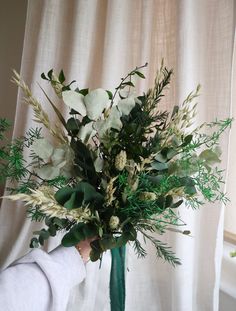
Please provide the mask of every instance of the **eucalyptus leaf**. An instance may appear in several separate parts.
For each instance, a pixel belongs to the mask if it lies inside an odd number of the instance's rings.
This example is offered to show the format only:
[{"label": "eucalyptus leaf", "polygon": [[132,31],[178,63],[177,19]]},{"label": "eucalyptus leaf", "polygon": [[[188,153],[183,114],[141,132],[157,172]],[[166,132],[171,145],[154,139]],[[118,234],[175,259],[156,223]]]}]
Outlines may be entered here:
[{"label": "eucalyptus leaf", "polygon": [[68,91],[63,91],[62,93],[62,97],[65,104],[70,108],[78,112],[80,115],[85,116],[87,115],[86,108],[84,102],[84,96],[74,91],[70,90]]},{"label": "eucalyptus leaf", "polygon": [[106,91],[100,88],[90,91],[84,98],[84,103],[86,107],[87,112],[87,116],[92,120],[96,120],[101,117],[103,110],[108,107],[109,99],[109,97]]},{"label": "eucalyptus leaf", "polygon": [[209,165],[217,163],[220,163],[221,161],[217,153],[215,152],[211,149],[207,149],[203,151],[202,151],[200,155],[199,154],[199,158],[206,161]]},{"label": "eucalyptus leaf", "polygon": [[40,158],[46,162],[49,160],[53,152],[53,147],[50,142],[46,139],[45,138],[41,138],[34,141],[31,147],[31,150]]},{"label": "eucalyptus leaf", "polygon": [[64,205],[64,207],[70,210],[72,209],[79,208],[82,204],[83,199],[83,195],[81,194],[80,196],[77,192],[73,192],[70,197],[70,198]]},{"label": "eucalyptus leaf", "polygon": [[81,126],[77,136],[83,143],[87,143],[94,135],[95,137],[96,131],[94,128],[94,122],[90,122],[86,124],[82,126]]},{"label": "eucalyptus leaf", "polygon": [[167,153],[167,159],[170,160],[171,159],[178,154],[178,151],[175,149],[170,148]]},{"label": "eucalyptus leaf", "polygon": [[157,160],[159,162],[163,163],[167,161],[167,157],[161,153],[159,153],[155,156],[155,160]]},{"label": "eucalyptus leaf", "polygon": [[39,168],[37,168],[36,167],[35,172],[41,179],[48,180],[52,180],[59,176],[60,174],[60,168],[56,166],[53,166],[49,164],[46,164]]},{"label": "eucalyptus leaf", "polygon": [[168,169],[168,163],[154,162],[152,162],[151,165],[152,168],[159,171]]},{"label": "eucalyptus leaf", "polygon": [[86,239],[86,235],[85,237],[83,230],[84,226],[84,223],[79,223],[75,225],[74,225],[67,234],[65,234],[62,240],[62,245],[66,247],[74,246],[80,242]]},{"label": "eucalyptus leaf", "polygon": [[64,187],[60,189],[56,192],[54,196],[58,203],[62,205],[63,207],[65,203],[69,200],[71,196],[74,191],[75,190],[71,187],[69,186],[65,186],[67,187]]},{"label": "eucalyptus leaf", "polygon": [[81,240],[80,240],[72,233],[70,232],[66,234],[65,233],[64,237],[63,237],[61,242],[64,247],[69,247],[77,245]]},{"label": "eucalyptus leaf", "polygon": [[117,105],[118,108],[120,112],[124,115],[128,115],[131,111],[135,105],[135,101],[133,96],[129,97],[128,97],[119,101]]}]

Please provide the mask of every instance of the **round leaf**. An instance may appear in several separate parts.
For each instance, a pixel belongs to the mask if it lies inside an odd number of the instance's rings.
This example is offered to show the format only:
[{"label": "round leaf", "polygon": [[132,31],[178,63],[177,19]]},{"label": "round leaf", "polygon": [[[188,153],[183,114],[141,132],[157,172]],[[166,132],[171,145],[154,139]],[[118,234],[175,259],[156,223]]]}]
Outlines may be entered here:
[{"label": "round leaf", "polygon": [[69,90],[71,91],[66,91],[62,92],[62,97],[65,104],[70,108],[78,112],[80,115],[85,116],[86,114],[86,108],[84,104],[84,97],[83,95],[78,93],[78,92],[73,91]]},{"label": "round leaf", "polygon": [[90,92],[84,97],[84,101],[86,108],[87,112],[87,116],[92,120],[97,120],[101,115],[104,109],[108,107],[109,97],[106,91],[100,88],[98,89],[96,89]]}]

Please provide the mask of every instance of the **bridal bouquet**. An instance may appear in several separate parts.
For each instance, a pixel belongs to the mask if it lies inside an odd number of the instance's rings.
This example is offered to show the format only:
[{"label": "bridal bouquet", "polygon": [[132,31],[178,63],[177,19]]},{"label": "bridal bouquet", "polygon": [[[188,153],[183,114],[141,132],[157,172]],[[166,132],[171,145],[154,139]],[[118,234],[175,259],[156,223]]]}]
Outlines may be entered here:
[{"label": "bridal bouquet", "polygon": [[[227,198],[220,188],[223,182],[223,171],[216,166],[220,161],[219,137],[231,123],[231,119],[216,121],[193,128],[197,105],[193,102],[198,95],[199,87],[187,97],[183,103],[174,107],[172,112],[160,111],[159,104],[170,81],[172,70],[168,70],[163,64],[157,74],[153,87],[141,95],[136,95],[134,80],[138,78],[146,78],[141,71],[147,64],[130,71],[113,92],[99,88],[94,90],[75,88],[75,80],[67,84],[63,71],[57,76],[53,70],[40,76],[51,85],[59,99],[68,107],[70,116],[67,121],[49,97],[47,93],[42,89],[46,99],[56,113],[59,124],[50,122],[48,115],[20,76],[15,71],[13,80],[22,90],[25,96],[24,100],[34,110],[34,120],[48,130],[47,139],[42,135],[41,128],[31,128],[24,137],[15,139],[12,143],[4,145],[0,151],[0,179],[8,178],[9,199],[23,201],[28,208],[28,216],[34,221],[44,222],[44,228],[37,232],[31,241],[30,247],[39,247],[51,236],[55,236],[59,230],[65,233],[61,242],[64,247],[73,246],[88,238],[97,237],[91,244],[92,249],[90,256],[91,261],[101,260],[104,252],[112,250],[113,264],[117,259],[124,270],[124,247],[127,243],[131,244],[139,257],[144,257],[146,253],[143,241],[150,240],[157,252],[157,256],[174,265],[179,264],[179,260],[167,245],[157,238],[157,234],[162,235],[167,229],[189,235],[189,230],[179,230],[184,224],[178,212],[178,207],[182,205],[196,209],[207,201],[213,202],[218,201],[226,202]],[[0,121],[0,133],[2,141],[9,124],[4,118]],[[28,161],[24,159],[23,152],[28,149]],[[116,268],[112,264],[113,274]]]}]

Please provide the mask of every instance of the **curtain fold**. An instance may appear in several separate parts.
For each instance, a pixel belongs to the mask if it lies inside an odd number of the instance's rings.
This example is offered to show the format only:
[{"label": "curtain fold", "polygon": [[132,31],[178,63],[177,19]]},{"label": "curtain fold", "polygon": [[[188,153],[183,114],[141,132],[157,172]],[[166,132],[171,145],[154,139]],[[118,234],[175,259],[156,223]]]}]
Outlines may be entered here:
[{"label": "curtain fold", "polygon": [[[175,74],[170,88],[160,108],[168,110],[180,102],[201,82],[202,88],[199,103],[197,122],[211,121],[228,117],[230,112],[231,75],[235,20],[233,0],[111,0],[29,0],[28,7],[21,71],[21,75],[30,86],[34,95],[38,98],[50,115],[51,123],[57,120],[37,84],[38,81],[64,114],[68,112],[59,100],[55,98],[47,83],[39,79],[40,74],[53,68],[58,71],[63,68],[68,81],[76,79],[80,87],[114,89],[120,82],[120,78],[136,66],[148,62],[150,66],[144,71],[147,79],[137,82],[138,91],[143,91],[152,85],[155,73],[164,57],[167,68],[173,67]],[[218,204],[207,204],[199,210],[195,211],[181,207],[180,212],[193,237],[179,236],[173,233],[169,233],[162,237],[163,242],[168,242],[182,262],[182,266],[174,268],[156,258],[154,249],[147,243],[148,255],[144,260],[137,259],[131,247],[127,252],[127,266],[129,270],[126,274],[127,297],[126,311],[218,311],[219,274],[221,258],[222,230],[222,207]],[[32,231],[36,230],[42,225],[30,223],[25,217],[25,209],[20,205],[3,200],[0,212],[0,261],[3,268],[28,251],[28,246]],[[86,281],[72,291],[68,310],[109,311],[109,286],[110,254],[105,254],[101,268],[95,263],[88,263]],[[31,108],[22,103],[22,95],[19,91],[16,109],[16,114],[14,136],[22,135],[33,124]],[[223,159],[222,166],[226,166],[228,138],[226,133],[222,139]],[[54,248],[60,241],[55,238],[48,243],[47,250]]]}]

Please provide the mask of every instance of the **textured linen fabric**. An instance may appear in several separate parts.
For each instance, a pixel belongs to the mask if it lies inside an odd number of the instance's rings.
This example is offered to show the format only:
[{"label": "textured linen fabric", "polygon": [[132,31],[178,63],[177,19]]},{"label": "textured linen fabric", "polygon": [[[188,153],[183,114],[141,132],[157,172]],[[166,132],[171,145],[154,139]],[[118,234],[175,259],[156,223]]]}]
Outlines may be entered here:
[{"label": "textured linen fabric", "polygon": [[0,306],[1,310],[8,311],[62,311],[66,310],[69,298],[70,290],[76,285],[82,282],[86,274],[85,270],[85,266],[81,257],[75,248],[70,248],[58,247],[49,254],[39,249],[34,250],[15,262],[0,273]]},{"label": "textured linen fabric", "polygon": [[[80,88],[88,87],[93,88],[100,87],[113,90],[120,82],[120,78],[136,66],[149,62],[149,66],[145,71],[147,79],[137,81],[137,91],[141,92],[152,86],[155,73],[164,57],[166,66],[174,68],[174,75],[171,86],[159,109],[171,109],[175,104],[179,104],[200,82],[202,86],[199,102],[197,122],[208,122],[216,119],[222,119],[230,116],[231,94],[231,77],[235,24],[235,1],[230,0],[89,0],[29,0],[26,25],[21,71],[22,76],[30,86],[35,96],[40,100],[54,122],[56,118],[36,83],[39,82],[65,115],[68,113],[65,106],[55,97],[46,82],[40,80],[40,74],[53,68],[58,71],[63,68],[68,81],[76,79]],[[220,204],[207,204],[198,211],[181,208],[180,213],[192,234],[191,238],[170,233],[162,237],[163,241],[171,245],[182,262],[182,266],[174,268],[156,259],[155,250],[147,244],[148,256],[143,260],[138,260],[133,252],[132,248],[128,249],[127,264],[129,271],[126,276],[127,294],[126,311],[218,311],[220,268],[222,253],[223,221],[223,210]],[[38,230],[41,225],[31,223],[25,217],[25,210],[20,203],[12,203],[3,199],[0,215],[0,263],[4,267],[27,251],[30,237],[33,231]],[[110,257],[108,252],[103,259],[101,270],[96,262],[87,265],[87,276],[85,282],[72,290],[68,310],[109,311],[109,283]],[[23,95],[19,92],[16,108],[14,135],[22,135],[32,124],[32,109],[21,103]],[[226,166],[228,139],[227,132],[222,138],[223,162],[222,166]],[[47,250],[54,248],[59,242],[59,238],[48,241]]]}]

